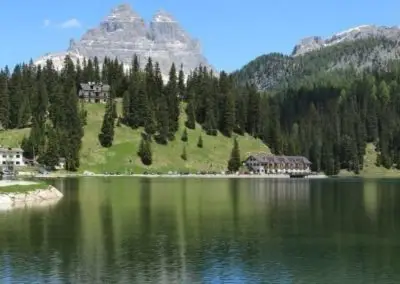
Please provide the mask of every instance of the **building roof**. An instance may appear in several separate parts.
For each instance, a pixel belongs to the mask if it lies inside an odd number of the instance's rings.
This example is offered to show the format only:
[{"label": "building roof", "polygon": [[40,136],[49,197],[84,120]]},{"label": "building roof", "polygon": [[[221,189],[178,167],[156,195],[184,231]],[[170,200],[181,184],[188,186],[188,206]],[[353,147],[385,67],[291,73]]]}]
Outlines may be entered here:
[{"label": "building roof", "polygon": [[256,153],[258,154],[253,154],[249,156],[256,158],[260,163],[302,163],[311,165],[312,164],[306,157],[300,156],[285,156],[283,155],[279,156],[263,153]]},{"label": "building roof", "polygon": [[102,91],[104,91],[108,92],[110,90],[110,86],[107,84],[99,83],[89,82],[87,83],[82,83],[80,84],[80,88],[85,91],[91,91],[94,90],[90,86],[97,87],[101,88]]},{"label": "building roof", "polygon": [[23,149],[19,148],[12,148],[0,147],[0,152],[23,152]]}]

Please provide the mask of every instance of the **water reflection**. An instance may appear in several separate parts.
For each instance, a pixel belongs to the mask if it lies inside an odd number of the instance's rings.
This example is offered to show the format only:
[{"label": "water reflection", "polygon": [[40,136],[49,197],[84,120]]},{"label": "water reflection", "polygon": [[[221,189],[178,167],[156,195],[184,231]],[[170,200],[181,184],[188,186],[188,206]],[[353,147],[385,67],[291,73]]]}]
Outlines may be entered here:
[{"label": "water reflection", "polygon": [[394,283],[400,280],[399,233],[399,183],[395,181],[327,180],[273,180],[253,179],[249,180],[163,179],[107,179],[85,178],[53,181],[66,195],[58,204],[42,211],[28,209],[0,215],[0,283],[27,283],[206,283]]}]

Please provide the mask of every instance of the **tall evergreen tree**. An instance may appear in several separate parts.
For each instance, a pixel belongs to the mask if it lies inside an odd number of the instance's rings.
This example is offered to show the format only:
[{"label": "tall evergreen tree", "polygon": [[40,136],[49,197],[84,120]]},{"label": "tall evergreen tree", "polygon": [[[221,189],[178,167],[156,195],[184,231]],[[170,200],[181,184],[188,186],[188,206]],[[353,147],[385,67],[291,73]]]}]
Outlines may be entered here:
[{"label": "tall evergreen tree", "polygon": [[179,100],[186,100],[187,98],[186,94],[185,79],[185,75],[183,69],[183,64],[181,64],[178,77],[178,91],[179,95],[177,96],[181,99]]},{"label": "tall evergreen tree", "polygon": [[7,129],[9,125],[9,100],[8,79],[8,74],[3,70],[1,70],[0,73],[0,128]]},{"label": "tall evergreen tree", "polygon": [[9,83],[9,128],[15,128],[20,126],[20,122],[23,122],[20,120],[22,109],[23,111],[22,103],[24,100],[24,94],[22,90],[22,71],[20,65],[16,65],[12,73]]},{"label": "tall evergreen tree", "polygon": [[231,172],[237,172],[241,166],[241,162],[239,146],[237,139],[235,137],[234,142],[234,144],[231,153],[230,158],[228,162],[228,170]]},{"label": "tall evergreen tree", "polygon": [[230,93],[226,93],[228,94],[224,95],[223,102],[223,114],[221,120],[220,128],[222,133],[230,138],[235,127],[235,121],[236,123],[235,114],[235,103],[233,95]]},{"label": "tall evergreen tree", "polygon": [[39,157],[38,162],[45,165],[54,171],[55,167],[59,164],[59,143],[60,141],[54,128],[49,128],[48,131],[48,136],[44,153]]},{"label": "tall evergreen tree", "polygon": [[174,63],[173,63],[170,70],[169,75],[169,80],[166,87],[165,92],[167,100],[168,105],[169,119],[169,130],[172,135],[178,130],[179,126],[179,102],[178,98],[179,92],[177,81],[177,77],[176,70]]},{"label": "tall evergreen tree", "polygon": [[190,94],[188,97],[188,101],[186,109],[187,119],[185,123],[185,126],[190,129],[195,129],[196,125],[196,123],[195,118],[196,120],[195,113],[194,99],[194,95],[195,94],[191,93]]},{"label": "tall evergreen tree", "polygon": [[198,139],[197,146],[199,148],[203,148],[203,140],[201,134]]},{"label": "tall evergreen tree", "polygon": [[142,138],[139,148],[138,155],[140,157],[143,164],[148,166],[152,164],[152,153],[151,146],[150,142],[148,138]]},{"label": "tall evergreen tree", "polygon": [[107,103],[102,125],[100,134],[98,136],[99,141],[102,146],[107,148],[112,146],[114,138],[114,118],[113,114],[114,104],[114,100],[110,98]]},{"label": "tall evergreen tree", "polygon": [[157,114],[157,134],[158,132],[156,139],[158,143],[163,144],[167,144],[168,142],[169,128],[169,121],[168,110],[167,101],[164,95],[162,95],[158,98],[157,109],[158,109]]}]

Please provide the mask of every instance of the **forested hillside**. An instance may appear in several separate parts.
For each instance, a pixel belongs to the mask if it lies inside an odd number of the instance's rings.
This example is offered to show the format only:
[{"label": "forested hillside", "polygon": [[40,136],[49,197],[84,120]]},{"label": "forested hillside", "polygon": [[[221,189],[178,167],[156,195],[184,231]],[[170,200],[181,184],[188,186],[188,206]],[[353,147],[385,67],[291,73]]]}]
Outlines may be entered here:
[{"label": "forested hillside", "polygon": [[[141,70],[137,57],[133,58],[131,71],[125,75],[121,62],[105,59],[102,66],[96,59],[74,65],[70,58],[66,56],[62,72],[57,73],[51,60],[43,67],[36,67],[32,63],[17,65],[12,72],[6,67],[0,71],[0,120],[2,129],[0,140],[11,146],[22,144],[26,157],[31,158],[36,157],[40,163],[54,167],[60,157],[66,157],[66,169],[72,171],[80,169],[83,161],[84,169],[100,169],[109,170],[152,167],[155,169],[172,170],[189,168],[194,170],[199,169],[221,170],[226,169],[233,140],[234,132],[240,135],[239,141],[243,155],[252,151],[269,151],[260,141],[244,133],[255,130],[257,112],[251,111],[256,107],[258,94],[254,89],[246,88],[239,91],[234,89],[231,78],[224,72],[217,78],[203,66],[191,74],[185,83],[183,71],[172,64],[168,82],[163,82],[158,63],[154,63],[149,58],[145,70]],[[78,100],[77,91],[79,83],[89,81],[102,82],[111,84],[111,98],[106,105],[85,104]],[[120,163],[110,160],[111,156],[118,158]],[[138,167],[137,162],[138,158],[143,167]],[[112,164],[115,168],[110,168],[104,163]],[[116,103],[114,99],[119,97],[120,103]]]},{"label": "forested hillside", "polygon": [[[385,67],[386,71],[362,72],[352,69],[346,70],[346,76],[334,76],[328,72],[319,75],[318,80],[304,80],[290,87],[277,91],[273,95],[258,92],[249,84],[243,87],[235,86],[235,76],[221,72],[217,78],[206,68],[200,67],[190,74],[185,82],[183,73],[172,64],[168,82],[163,82],[158,65],[149,59],[145,69],[141,71],[137,58],[133,58],[131,72],[124,74],[122,65],[118,61],[106,59],[102,69],[96,59],[76,65],[66,56],[64,70],[57,74],[50,60],[44,68],[28,64],[17,65],[11,73],[6,67],[0,72],[0,120],[4,134],[11,133],[17,129],[31,127],[22,143],[27,157],[37,156],[40,161],[48,165],[54,165],[59,157],[66,157],[68,170],[77,170],[83,159],[93,165],[97,161],[89,159],[90,153],[99,156],[103,152],[89,151],[90,146],[85,146],[85,152],[81,154],[82,142],[97,144],[104,149],[112,148],[116,141],[114,137],[124,137],[124,142],[129,141],[129,134],[138,146],[131,150],[144,166],[160,162],[172,168],[177,159],[163,155],[164,161],[154,158],[152,151],[164,145],[172,145],[164,150],[179,156],[178,160],[187,161],[194,146],[201,150],[204,141],[212,143],[212,137],[225,137],[205,152],[228,153],[234,143],[232,137],[241,137],[245,134],[246,139],[238,139],[240,148],[251,136],[255,143],[246,145],[245,151],[256,151],[264,148],[257,146],[256,137],[268,145],[273,153],[291,155],[304,155],[312,161],[314,170],[336,175],[342,168],[357,173],[363,169],[363,159],[367,143],[375,143],[378,153],[376,164],[387,168],[400,167],[400,65],[393,62]],[[93,108],[78,101],[77,88],[79,82],[102,81],[111,85],[112,99],[104,106],[105,112],[97,113],[95,117],[103,122],[93,128]],[[228,165],[229,154],[216,155],[219,165]],[[115,99],[120,96],[121,106],[116,108]],[[187,144],[188,135],[193,146]],[[216,162],[208,160],[209,165]]]},{"label": "forested hillside", "polygon": [[329,75],[342,78],[347,76],[347,69],[353,69],[357,71],[379,69],[384,71],[390,61],[400,58],[399,45],[397,41],[393,41],[386,38],[374,38],[369,38],[337,44],[307,53],[303,55],[294,57],[276,53],[269,54],[258,57],[247,64],[239,70],[233,73],[236,81],[239,85],[244,85],[248,83],[254,84],[258,90],[269,90],[282,89],[300,84],[306,80],[314,82],[324,78],[326,73],[332,73]]}]

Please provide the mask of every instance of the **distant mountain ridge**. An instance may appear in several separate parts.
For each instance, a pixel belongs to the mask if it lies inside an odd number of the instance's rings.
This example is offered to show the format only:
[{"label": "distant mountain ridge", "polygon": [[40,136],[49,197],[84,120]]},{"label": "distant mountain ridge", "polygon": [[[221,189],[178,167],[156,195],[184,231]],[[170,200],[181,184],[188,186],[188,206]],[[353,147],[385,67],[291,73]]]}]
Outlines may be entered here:
[{"label": "distant mountain ridge", "polygon": [[396,41],[400,40],[400,28],[396,26],[392,27],[369,25],[361,25],[335,34],[327,39],[322,39],[322,37],[318,36],[307,37],[303,39],[295,46],[293,51],[292,56],[296,56],[304,54],[319,49],[337,44],[348,41],[353,41],[361,39],[365,39],[370,37],[381,38],[385,38],[391,40]]},{"label": "distant mountain ridge", "polygon": [[239,84],[251,83],[256,85],[259,90],[267,90],[283,88],[290,86],[304,79],[314,76],[320,76],[327,72],[338,71],[345,70],[350,67],[360,70],[375,68],[384,68],[389,61],[400,59],[400,27],[391,27],[368,25],[363,25],[337,33],[326,39],[316,36],[304,38],[295,46],[291,55],[286,55],[279,53],[272,53],[260,56],[233,73]]},{"label": "distant mountain ridge", "polygon": [[108,16],[95,28],[89,30],[83,35],[79,41],[71,40],[67,52],[49,53],[39,58],[34,62],[38,65],[46,64],[46,60],[51,59],[57,69],[61,69],[63,65],[63,60],[67,54],[75,61],[97,57],[101,63],[104,57],[115,58],[124,63],[124,67],[128,68],[131,64],[134,53],[138,56],[142,67],[144,67],[148,57],[152,58],[154,62],[159,62],[162,74],[166,76],[173,62],[174,62],[178,69],[181,63],[186,74],[200,65],[206,66],[212,69],[207,60],[202,54],[200,42],[192,38],[181,26],[172,15],[162,10],[157,11],[148,25],[145,22],[141,16],[133,10],[129,4],[121,4],[114,8]]}]

